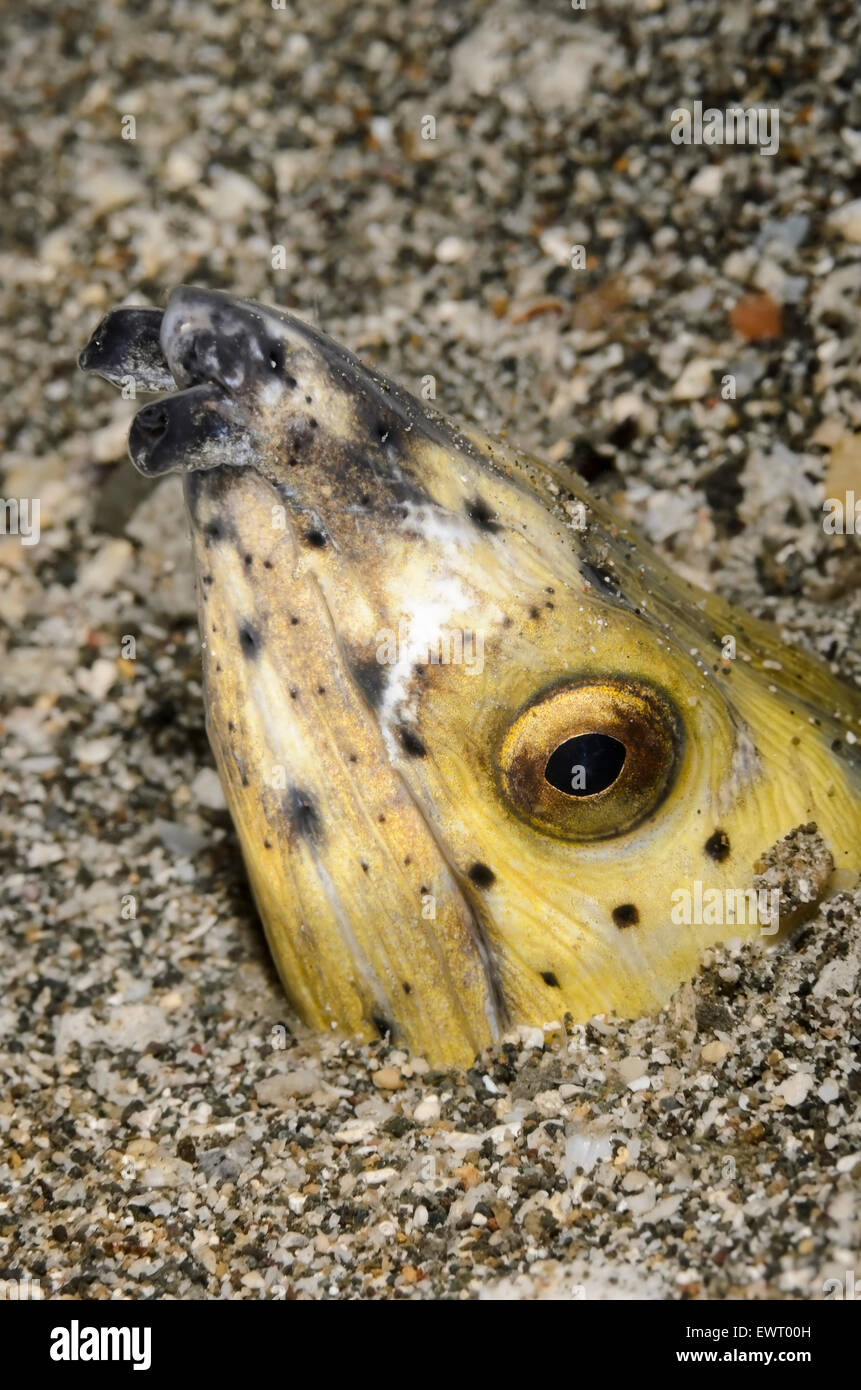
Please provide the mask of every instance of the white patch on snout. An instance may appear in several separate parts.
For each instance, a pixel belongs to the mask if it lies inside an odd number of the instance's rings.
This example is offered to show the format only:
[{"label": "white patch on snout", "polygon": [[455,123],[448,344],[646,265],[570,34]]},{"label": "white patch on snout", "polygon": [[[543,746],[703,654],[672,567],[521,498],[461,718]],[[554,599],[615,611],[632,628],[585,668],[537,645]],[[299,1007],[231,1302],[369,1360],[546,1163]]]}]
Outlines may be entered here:
[{"label": "white patch on snout", "polygon": [[449,631],[453,615],[468,611],[470,600],[462,584],[456,578],[446,578],[435,585],[434,598],[423,600],[417,596],[412,604],[402,601],[402,615],[397,634],[397,658],[391,668],[379,709],[380,728],[391,756],[396,756],[400,750],[393,731],[396,726],[415,718],[418,690],[411,690],[413,671],[417,664],[427,665],[429,652],[439,651],[441,637]]},{"label": "white patch on snout", "polygon": [[414,668],[434,660],[432,654],[447,650],[451,632],[464,624],[472,631],[486,624],[474,620],[486,616],[484,604],[458,575],[457,553],[468,557],[477,542],[473,523],[448,509],[430,504],[406,503],[402,529],[419,533],[420,539],[408,542],[407,557],[414,562],[398,572],[389,587],[389,613],[399,613],[395,662],[391,665],[379,709],[379,725],[391,759],[403,756],[396,734],[397,726],[416,722],[419,688],[413,681]]}]

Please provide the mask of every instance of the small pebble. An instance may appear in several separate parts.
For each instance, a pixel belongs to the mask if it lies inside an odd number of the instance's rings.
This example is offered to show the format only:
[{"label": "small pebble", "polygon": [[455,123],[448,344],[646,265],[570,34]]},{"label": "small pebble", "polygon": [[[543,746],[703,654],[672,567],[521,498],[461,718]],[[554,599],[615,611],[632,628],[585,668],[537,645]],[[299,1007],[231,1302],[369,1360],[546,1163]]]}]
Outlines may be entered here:
[{"label": "small pebble", "polygon": [[373,1083],[377,1088],[385,1090],[397,1090],[403,1088],[404,1081],[397,1067],[390,1066],[381,1068],[373,1073]]}]

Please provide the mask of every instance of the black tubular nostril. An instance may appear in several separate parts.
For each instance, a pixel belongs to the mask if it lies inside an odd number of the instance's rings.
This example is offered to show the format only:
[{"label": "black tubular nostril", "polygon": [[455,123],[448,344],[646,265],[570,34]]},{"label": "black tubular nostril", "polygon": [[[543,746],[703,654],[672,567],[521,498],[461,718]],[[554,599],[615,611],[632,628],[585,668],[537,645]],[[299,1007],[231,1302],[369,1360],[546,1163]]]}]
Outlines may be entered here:
[{"label": "black tubular nostril", "polygon": [[168,412],[161,403],[153,403],[140,410],[136,418],[137,428],[144,432],[154,441],[162,437],[168,428]]}]

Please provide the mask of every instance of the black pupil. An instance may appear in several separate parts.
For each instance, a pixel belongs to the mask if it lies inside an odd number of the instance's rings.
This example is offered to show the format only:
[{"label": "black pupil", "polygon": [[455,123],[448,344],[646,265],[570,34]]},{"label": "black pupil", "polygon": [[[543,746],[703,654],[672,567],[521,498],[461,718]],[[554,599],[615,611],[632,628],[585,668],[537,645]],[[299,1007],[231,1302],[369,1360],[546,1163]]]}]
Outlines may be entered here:
[{"label": "black pupil", "polygon": [[585,733],[569,739],[557,747],[547,762],[544,775],[550,785],[567,795],[582,797],[594,795],[608,788],[617,778],[625,761],[626,747],[612,736],[600,733]]}]

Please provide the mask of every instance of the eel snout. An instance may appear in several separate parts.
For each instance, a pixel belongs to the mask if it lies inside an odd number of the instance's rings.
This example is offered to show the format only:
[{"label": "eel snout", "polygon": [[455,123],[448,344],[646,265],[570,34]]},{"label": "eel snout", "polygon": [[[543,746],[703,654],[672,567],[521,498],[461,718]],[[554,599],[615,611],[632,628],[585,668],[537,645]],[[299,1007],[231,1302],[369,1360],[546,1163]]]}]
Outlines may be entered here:
[{"label": "eel snout", "polygon": [[110,312],[103,318],[78,358],[78,364],[82,370],[95,373],[119,388],[133,383],[136,390],[147,392],[173,391],[176,383],[165,359],[160,340],[160,331],[164,315],[160,309],[125,307]]},{"label": "eel snout", "polygon": [[340,395],[346,378],[352,384],[365,374],[356,360],[318,331],[292,318],[219,291],[180,287],[172,292],[166,309],[119,308],[103,319],[78,359],[82,370],[96,373],[134,397],[138,392],[163,393],[161,400],[144,405],[132,423],[129,440],[130,457],[140,472],[150,477],[175,470],[187,473],[224,466],[264,466],[273,449],[270,434],[308,433],[308,391],[328,382],[328,391]]},{"label": "eel snout", "polygon": [[249,443],[244,406],[250,404],[247,391],[272,374],[282,355],[260,315],[231,296],[217,292],[181,288],[173,292],[166,311],[126,307],[111,312],[101,322],[79,358],[79,366],[136,395],[137,391],[165,393],[160,400],[144,405],[133,420],[129,437],[129,454],[138,471],[149,477],[175,470],[187,472],[249,462]]}]

